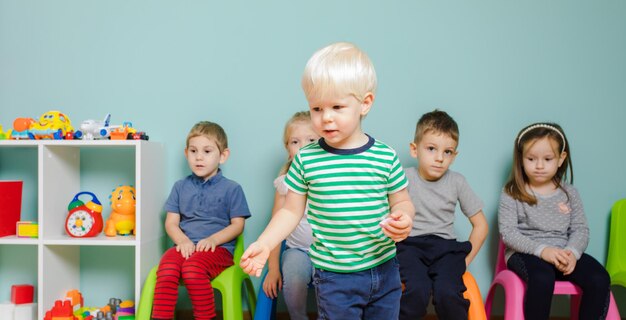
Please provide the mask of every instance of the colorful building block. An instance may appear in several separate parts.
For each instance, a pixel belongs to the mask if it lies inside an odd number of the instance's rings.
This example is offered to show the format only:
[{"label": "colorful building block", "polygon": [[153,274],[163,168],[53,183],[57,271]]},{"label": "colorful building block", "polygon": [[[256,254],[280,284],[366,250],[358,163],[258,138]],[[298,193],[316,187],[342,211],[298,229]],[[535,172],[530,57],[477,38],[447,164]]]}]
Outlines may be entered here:
[{"label": "colorful building block", "polygon": [[80,291],[76,289],[67,292],[66,295],[65,300],[68,300],[72,306],[73,312],[74,312],[82,308],[83,308],[84,302],[82,295]]},{"label": "colorful building block", "polygon": [[37,304],[35,303],[26,303],[28,304],[24,304],[16,305],[14,313],[14,317],[13,320],[36,320],[37,318]]},{"label": "colorful building block", "polygon": [[16,225],[17,235],[18,238],[38,238],[38,224],[31,221],[18,221]]},{"label": "colorful building block", "polygon": [[34,288],[32,285],[24,284],[14,285],[11,288],[11,302],[17,305],[21,304],[32,303],[34,300]]},{"label": "colorful building block", "polygon": [[6,303],[0,303],[0,319],[13,319],[14,312],[15,308],[15,304],[4,302]]},{"label": "colorful building block", "polygon": [[72,306],[69,300],[60,301],[62,300],[56,300],[54,306],[51,310],[47,311],[44,317],[44,320],[77,320],[77,318],[73,315],[72,310]]}]

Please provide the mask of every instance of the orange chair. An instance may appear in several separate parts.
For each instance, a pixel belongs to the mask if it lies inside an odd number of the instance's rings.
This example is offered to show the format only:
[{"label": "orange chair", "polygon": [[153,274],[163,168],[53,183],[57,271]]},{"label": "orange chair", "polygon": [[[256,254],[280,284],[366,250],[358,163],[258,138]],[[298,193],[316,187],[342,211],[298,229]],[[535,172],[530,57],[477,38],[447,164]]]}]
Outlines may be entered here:
[{"label": "orange chair", "polygon": [[483,302],[481,293],[477,284],[474,278],[468,270],[463,275],[463,280],[466,287],[466,291],[464,293],[464,298],[470,301],[470,304],[468,312],[468,320],[485,320],[487,319]]}]

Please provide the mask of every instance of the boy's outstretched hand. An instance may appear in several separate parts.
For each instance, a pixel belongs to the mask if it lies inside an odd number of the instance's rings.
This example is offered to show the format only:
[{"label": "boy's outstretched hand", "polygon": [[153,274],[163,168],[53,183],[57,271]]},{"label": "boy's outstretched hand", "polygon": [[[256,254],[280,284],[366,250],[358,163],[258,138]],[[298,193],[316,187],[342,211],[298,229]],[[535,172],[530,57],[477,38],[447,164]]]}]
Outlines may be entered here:
[{"label": "boy's outstretched hand", "polygon": [[241,258],[240,266],[243,270],[243,271],[252,276],[260,277],[263,269],[271,251],[267,246],[261,245],[255,242],[249,246],[243,254]]},{"label": "boy's outstretched hand", "polygon": [[390,212],[389,216],[380,223],[383,233],[396,242],[399,242],[407,238],[412,228],[413,220],[410,216],[405,213],[399,211],[395,211],[391,213]]}]

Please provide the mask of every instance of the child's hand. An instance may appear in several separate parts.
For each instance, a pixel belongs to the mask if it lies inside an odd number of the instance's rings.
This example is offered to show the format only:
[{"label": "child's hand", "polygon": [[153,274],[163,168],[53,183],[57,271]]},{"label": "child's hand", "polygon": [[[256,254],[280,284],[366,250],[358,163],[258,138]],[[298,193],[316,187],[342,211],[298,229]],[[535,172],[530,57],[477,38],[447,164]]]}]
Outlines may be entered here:
[{"label": "child's hand", "polygon": [[278,297],[278,291],[282,290],[282,278],[279,270],[275,270],[270,268],[266,276],[265,280],[263,284],[263,290],[267,296],[273,299]]},{"label": "child's hand", "polygon": [[177,245],[176,246],[176,251],[181,253],[182,257],[186,259],[188,259],[195,250],[195,247],[192,241],[188,240],[185,241]]},{"label": "child's hand", "polygon": [[559,248],[555,247],[545,247],[541,253],[541,258],[548,263],[553,264],[556,268],[560,270],[566,267],[570,259],[567,257],[567,253],[563,250]]},{"label": "child's hand", "polygon": [[270,250],[267,246],[258,244],[256,241],[249,246],[243,254],[241,258],[240,266],[243,270],[243,271],[252,276],[260,277],[264,266],[270,254]]},{"label": "child's hand", "polygon": [[562,269],[564,270],[559,269],[564,275],[568,275],[572,273],[574,271],[577,261],[575,255],[569,250],[564,250],[564,251],[567,255],[568,261],[567,265]]},{"label": "child's hand", "polygon": [[412,226],[413,220],[406,214],[402,212],[396,211],[389,214],[389,216],[380,223],[383,233],[396,242],[399,242],[407,238],[410,233]]},{"label": "child's hand", "polygon": [[199,252],[203,252],[201,251],[207,252],[209,251],[214,252],[216,247],[218,246],[217,242],[211,237],[207,237],[207,238],[201,240],[197,243],[195,251]]}]

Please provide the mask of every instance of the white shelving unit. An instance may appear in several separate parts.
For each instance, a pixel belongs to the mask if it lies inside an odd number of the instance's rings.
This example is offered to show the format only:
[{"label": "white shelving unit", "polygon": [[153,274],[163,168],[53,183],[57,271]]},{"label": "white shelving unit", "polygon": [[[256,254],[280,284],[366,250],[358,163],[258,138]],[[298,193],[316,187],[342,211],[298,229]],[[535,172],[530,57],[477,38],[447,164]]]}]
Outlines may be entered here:
[{"label": "white shelving unit", "polygon": [[[14,148],[37,148],[37,219],[39,226],[39,237],[35,239],[18,238],[14,236],[0,237],[0,246],[37,246],[37,284],[38,320],[54,305],[54,301],[63,298],[67,290],[88,287],[90,279],[83,279],[81,269],[81,250],[119,250],[123,257],[133,256],[132,261],[111,261],[111,266],[120,263],[133,264],[129,268],[134,269],[134,275],[130,278],[134,284],[134,302],[138,303],[142,284],[151,268],[158,263],[163,249],[162,206],[166,196],[164,183],[163,144],[139,140],[103,141],[69,141],[61,140],[15,141],[5,140],[0,142],[0,152]],[[72,238],[66,234],[64,227],[67,205],[81,188],[81,150],[105,154],[114,149],[120,149],[129,154],[133,154],[129,160],[134,162],[134,185],[136,189],[136,236],[107,237],[103,234],[90,238]],[[108,217],[108,200],[99,198],[103,206],[103,218],[105,222]],[[100,288],[114,292],[115,288]],[[0,260],[12,258],[0,256]],[[0,270],[0,272],[11,272],[11,270]]]}]

